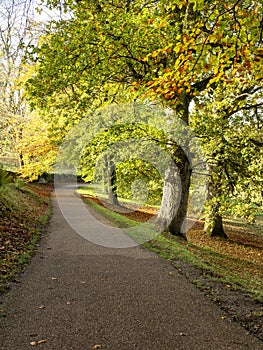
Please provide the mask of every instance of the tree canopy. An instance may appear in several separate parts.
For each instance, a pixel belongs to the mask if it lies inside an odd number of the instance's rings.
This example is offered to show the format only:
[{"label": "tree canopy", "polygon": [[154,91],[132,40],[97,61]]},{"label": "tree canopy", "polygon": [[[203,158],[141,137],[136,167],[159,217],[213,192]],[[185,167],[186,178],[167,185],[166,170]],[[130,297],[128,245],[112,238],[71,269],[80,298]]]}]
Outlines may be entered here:
[{"label": "tree canopy", "polygon": [[[96,1],[90,0],[57,2],[51,0],[47,2],[51,8],[58,8],[68,13],[68,19],[51,21],[46,35],[42,37],[32,56],[36,61],[36,71],[28,81],[27,86],[30,104],[42,109],[53,131],[57,129],[61,136],[57,139],[60,143],[66,134],[79,120],[87,117],[89,110],[93,110],[103,105],[137,99],[156,100],[165,106],[173,109],[186,125],[190,125],[203,142],[207,159],[213,158],[210,169],[215,191],[212,200],[217,202],[216,209],[219,214],[225,196],[238,190],[253,173],[254,183],[258,183],[256,171],[256,152],[262,147],[257,120],[261,106],[263,43],[263,5],[261,1],[235,0],[227,2],[214,0],[128,1]],[[186,211],[192,171],[188,158],[175,148],[171,152],[179,167],[177,176],[171,168],[167,175],[163,193],[173,202],[172,195],[168,190],[168,181],[176,181],[178,174],[185,195],[179,208],[182,212],[176,216],[170,230],[181,233]],[[248,136],[250,127],[257,131]],[[167,214],[167,208],[160,213]],[[250,164],[245,170],[245,163]]]},{"label": "tree canopy", "polygon": [[63,5],[72,13],[72,19],[56,22],[50,25],[50,34],[43,38],[42,43],[36,51],[38,56],[38,72],[30,82],[30,94],[42,106],[60,93],[76,103],[78,107],[87,108],[101,93],[104,99],[114,99],[115,93],[111,94],[111,88],[108,84],[132,86],[135,91],[139,89],[148,91],[163,97],[173,105],[182,104],[185,98],[189,99],[212,88],[219,80],[224,83],[224,88],[230,88],[239,81],[246,89],[248,84],[262,81],[261,60],[263,54],[262,43],[262,5],[256,1],[231,1],[227,4],[223,1],[175,1],[161,1],[155,2],[141,1],[117,1],[112,2],[84,1],[65,1]]}]

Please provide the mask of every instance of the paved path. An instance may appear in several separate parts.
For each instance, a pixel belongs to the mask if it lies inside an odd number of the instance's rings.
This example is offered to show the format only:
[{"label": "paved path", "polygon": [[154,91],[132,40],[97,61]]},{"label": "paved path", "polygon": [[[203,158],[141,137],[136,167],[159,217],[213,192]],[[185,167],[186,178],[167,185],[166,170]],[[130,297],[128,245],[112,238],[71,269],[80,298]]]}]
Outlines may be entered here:
[{"label": "paved path", "polygon": [[[258,350],[262,349],[262,343],[237,324],[224,317],[224,313],[204,297],[202,293],[174,270],[168,262],[140,247],[125,249],[106,248],[89,242],[74,231],[62,216],[56,200],[53,200],[54,210],[47,237],[43,239],[39,251],[26,271],[20,278],[21,283],[15,284],[2,300],[2,308],[0,343],[0,350],[25,350],[35,348],[29,343],[47,340],[47,342],[39,343],[36,347],[40,349],[55,350],[90,350],[94,349],[121,350],[214,350]],[[96,229],[93,221],[92,226],[93,233]]]}]

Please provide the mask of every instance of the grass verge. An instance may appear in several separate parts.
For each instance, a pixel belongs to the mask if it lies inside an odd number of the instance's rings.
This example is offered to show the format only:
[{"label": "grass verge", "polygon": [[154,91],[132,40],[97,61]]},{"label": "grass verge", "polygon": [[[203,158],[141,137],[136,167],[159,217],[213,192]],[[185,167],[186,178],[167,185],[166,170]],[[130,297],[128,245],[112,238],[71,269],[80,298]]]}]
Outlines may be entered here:
[{"label": "grass verge", "polygon": [[[229,240],[207,237],[204,232],[193,227],[188,236],[188,243],[178,237],[174,237],[168,233],[159,234],[149,241],[142,245],[152,251],[171,261],[175,268],[182,269],[182,264],[187,264],[199,270],[203,276],[211,281],[223,283],[228,288],[232,290],[241,290],[247,292],[256,300],[263,302],[263,297],[262,280],[263,276],[262,253],[262,247],[258,246],[252,247],[248,244],[237,242],[234,238],[233,232],[229,229]],[[99,213],[105,217],[115,225],[122,228],[133,227],[138,227],[142,232],[142,224],[110,210],[96,203],[90,199],[84,199],[87,204],[91,206]],[[192,281],[200,287],[202,282],[199,277],[193,277]]]},{"label": "grass verge", "polygon": [[0,292],[4,292],[8,287],[8,282],[13,281],[23,269],[33,255],[41,234],[46,226],[51,214],[51,208],[49,195],[51,188],[34,185],[30,185],[16,186],[14,183],[0,187]]}]

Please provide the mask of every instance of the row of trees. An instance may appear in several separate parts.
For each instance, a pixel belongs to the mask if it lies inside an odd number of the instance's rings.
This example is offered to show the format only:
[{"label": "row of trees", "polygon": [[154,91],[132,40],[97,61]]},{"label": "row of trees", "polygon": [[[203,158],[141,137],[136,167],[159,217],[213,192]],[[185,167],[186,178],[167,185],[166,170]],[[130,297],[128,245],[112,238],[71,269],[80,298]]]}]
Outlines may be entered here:
[{"label": "row of trees", "polygon": [[[262,95],[263,23],[263,6],[262,1],[230,0],[227,4],[223,1],[191,0],[150,1],[146,0],[130,1],[65,0],[61,2],[50,0],[46,3],[52,8],[67,13],[66,19],[51,21],[40,39],[31,56],[36,62],[33,75],[27,82],[28,100],[41,116],[48,134],[46,151],[52,151],[47,165],[53,163],[57,145],[61,144],[70,130],[81,120],[89,118],[90,123],[97,123],[96,114],[89,113],[108,104],[138,100],[152,102],[174,111],[169,117],[170,124],[177,124],[177,118],[199,138],[208,166],[208,192],[206,206],[206,230],[212,235],[225,236],[222,223],[222,216],[226,209],[244,216],[249,216],[255,208],[262,205],[262,165],[259,158],[262,153]],[[163,148],[173,162],[168,163],[163,176],[163,196],[157,222],[169,229],[172,234],[185,237],[185,222],[193,173],[193,165],[188,156],[188,149],[173,141],[170,132],[160,132],[161,127],[132,129],[129,123],[121,133],[121,138],[131,138],[134,134],[145,137]],[[91,159],[98,154],[98,142],[109,144],[116,135],[117,129],[111,128],[100,135],[100,140],[92,140],[82,157],[83,166],[81,170],[87,178],[92,167]],[[32,175],[35,157],[30,156],[25,165],[25,175]],[[110,187],[114,188],[115,167],[109,162],[111,180]],[[147,171],[154,174],[154,170],[139,162],[140,173]],[[179,203],[175,199],[179,181],[181,188]],[[133,160],[131,169],[139,165]],[[131,178],[135,172],[130,170]],[[123,175],[119,168],[119,175]]]}]

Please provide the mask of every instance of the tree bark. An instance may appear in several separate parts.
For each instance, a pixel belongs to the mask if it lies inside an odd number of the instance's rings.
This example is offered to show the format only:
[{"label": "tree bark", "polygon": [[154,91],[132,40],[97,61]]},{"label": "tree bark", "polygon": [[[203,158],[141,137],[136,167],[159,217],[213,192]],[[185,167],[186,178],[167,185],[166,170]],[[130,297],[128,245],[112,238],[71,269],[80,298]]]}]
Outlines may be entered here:
[{"label": "tree bark", "polygon": [[218,188],[216,188],[216,187],[213,180],[213,170],[211,166],[209,167],[210,175],[210,179],[208,185],[208,189],[206,201],[206,210],[205,227],[205,231],[209,236],[214,237],[228,238],[224,230],[222,216],[219,212],[220,208],[220,204],[218,198],[220,190],[219,188],[220,184],[218,184]]},{"label": "tree bark", "polygon": [[112,204],[119,205],[117,194],[116,175],[116,168],[113,157],[114,156],[110,155],[108,157],[107,155],[107,160],[108,178],[108,192],[109,202]]},{"label": "tree bark", "polygon": [[218,213],[218,209],[217,206],[214,206],[210,204],[210,207],[205,220],[205,232],[211,237],[215,237],[228,238],[224,230],[222,216]]},{"label": "tree bark", "polygon": [[183,164],[180,164],[179,171],[179,175],[181,183],[181,196],[179,205],[177,211],[168,227],[171,234],[176,236],[180,236],[187,240],[186,235],[186,221],[188,205],[189,193],[190,184],[192,171],[190,163],[185,155]]},{"label": "tree bark", "polygon": [[157,218],[156,223],[163,228],[167,228],[176,214],[179,206],[181,197],[181,193],[180,178],[178,170],[172,160],[169,165],[165,171],[163,191],[162,199],[160,209]]},{"label": "tree bark", "polygon": [[[167,228],[172,235],[181,237],[187,240],[186,235],[186,220],[188,204],[190,183],[192,171],[190,162],[184,150],[178,145],[171,151],[173,162],[171,162],[165,172],[163,194],[161,205],[156,221],[158,225],[165,229]],[[176,108],[176,112],[185,125],[189,125],[189,109],[191,98],[185,91],[180,96],[180,102]],[[169,135],[172,139],[173,139],[173,135]]]},{"label": "tree bark", "polygon": [[213,221],[213,228],[210,233],[210,236],[213,237],[218,237],[227,238],[227,234],[226,236],[223,226],[223,220],[221,215],[217,214],[216,214]]},{"label": "tree bark", "polygon": [[156,221],[157,225],[164,229],[168,229],[171,235],[183,237],[186,241],[186,219],[188,203],[190,182],[191,178],[191,172],[192,172],[190,163],[182,149],[178,148],[177,156],[179,155],[181,162],[175,164],[175,162],[171,161],[165,172],[163,192],[162,200],[160,209]]},{"label": "tree bark", "polygon": [[20,152],[19,155],[19,164],[20,170],[24,165],[24,163],[23,156]]}]

